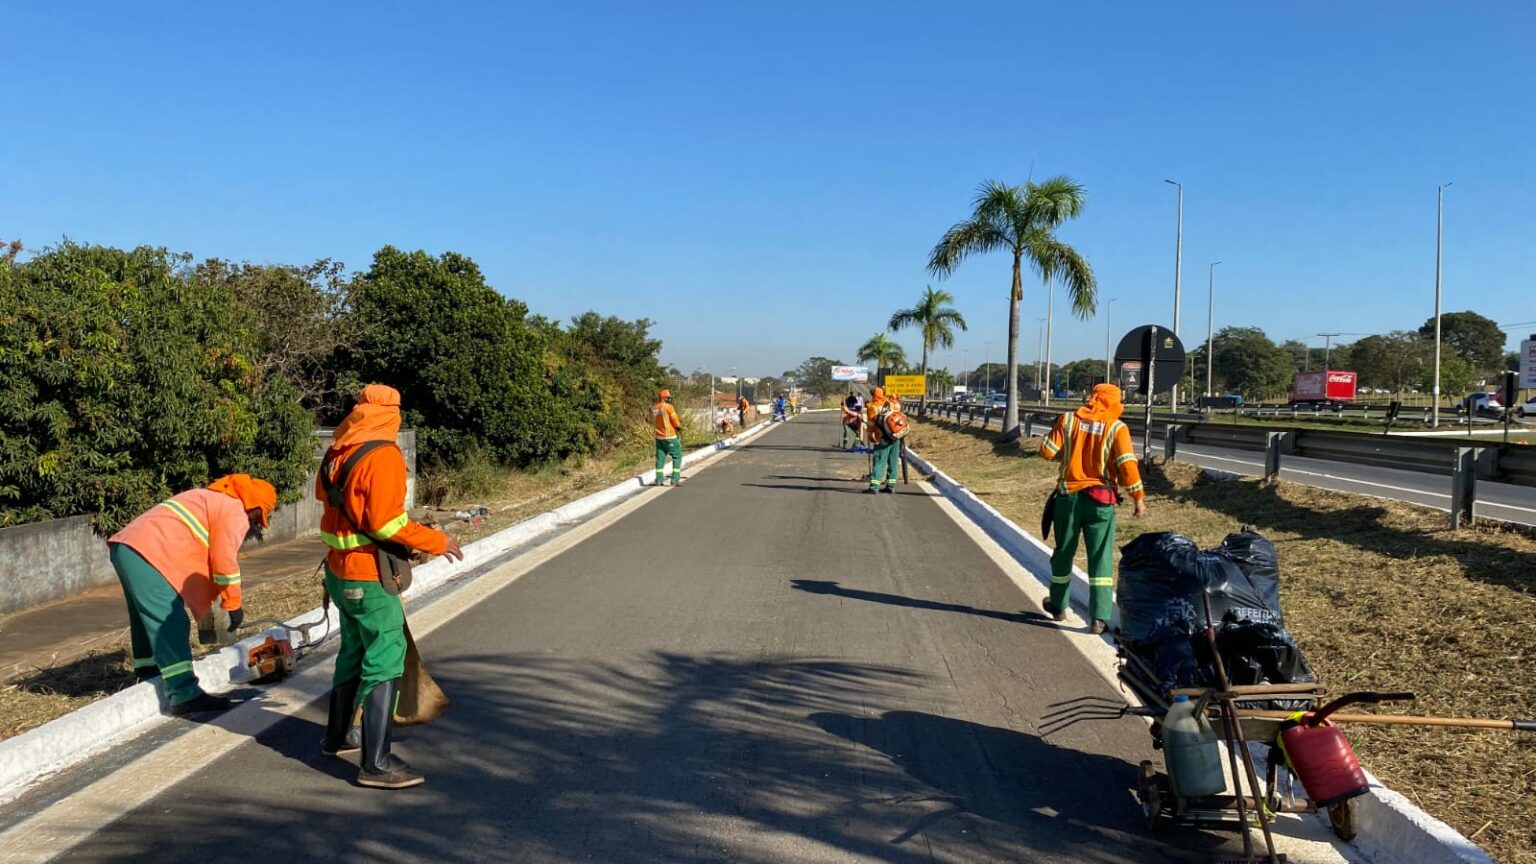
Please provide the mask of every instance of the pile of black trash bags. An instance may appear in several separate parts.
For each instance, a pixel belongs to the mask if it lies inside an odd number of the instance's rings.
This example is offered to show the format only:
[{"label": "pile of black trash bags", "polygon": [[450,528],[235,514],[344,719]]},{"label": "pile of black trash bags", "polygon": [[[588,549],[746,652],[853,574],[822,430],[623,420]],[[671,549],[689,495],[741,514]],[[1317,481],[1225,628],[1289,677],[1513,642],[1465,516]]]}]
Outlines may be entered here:
[{"label": "pile of black trash bags", "polygon": [[[1119,637],[1131,673],[1164,693],[1175,688],[1216,686],[1218,682],[1204,630],[1206,622],[1202,593],[1209,595],[1217,644],[1232,685],[1312,682],[1316,680],[1284,624],[1279,601],[1279,567],[1273,543],[1246,526],[1213,549],[1201,550],[1190,538],[1174,532],[1144,533],[1122,548],[1118,591]],[[1275,700],[1273,708],[1290,709],[1292,701]]]}]

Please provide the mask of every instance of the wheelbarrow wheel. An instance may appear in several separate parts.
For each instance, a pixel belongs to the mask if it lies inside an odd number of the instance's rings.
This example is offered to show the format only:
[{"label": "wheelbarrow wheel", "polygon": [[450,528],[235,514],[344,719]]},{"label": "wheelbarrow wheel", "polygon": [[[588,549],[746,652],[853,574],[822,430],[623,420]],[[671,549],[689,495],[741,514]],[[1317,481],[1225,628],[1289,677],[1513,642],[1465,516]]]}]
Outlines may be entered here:
[{"label": "wheelbarrow wheel", "polygon": [[1145,825],[1149,831],[1157,831],[1162,825],[1164,817],[1164,791],[1154,765],[1149,761],[1142,761],[1139,766],[1139,780],[1137,790],[1137,797],[1142,807]]},{"label": "wheelbarrow wheel", "polygon": [[1345,841],[1353,840],[1357,834],[1355,799],[1349,799],[1328,806],[1327,811],[1333,831],[1338,838]]}]

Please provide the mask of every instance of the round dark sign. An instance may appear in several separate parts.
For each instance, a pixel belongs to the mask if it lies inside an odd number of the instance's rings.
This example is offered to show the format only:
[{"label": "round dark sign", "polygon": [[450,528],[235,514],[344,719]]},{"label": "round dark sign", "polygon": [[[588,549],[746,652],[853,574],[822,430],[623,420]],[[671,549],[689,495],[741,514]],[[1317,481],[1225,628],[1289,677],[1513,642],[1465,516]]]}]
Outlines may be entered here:
[{"label": "round dark sign", "polygon": [[1185,349],[1171,328],[1158,325],[1143,325],[1128,332],[1118,344],[1114,356],[1116,366],[1114,377],[1120,384],[1128,401],[1137,397],[1145,398],[1150,378],[1153,394],[1166,393],[1181,380],[1185,370]]}]

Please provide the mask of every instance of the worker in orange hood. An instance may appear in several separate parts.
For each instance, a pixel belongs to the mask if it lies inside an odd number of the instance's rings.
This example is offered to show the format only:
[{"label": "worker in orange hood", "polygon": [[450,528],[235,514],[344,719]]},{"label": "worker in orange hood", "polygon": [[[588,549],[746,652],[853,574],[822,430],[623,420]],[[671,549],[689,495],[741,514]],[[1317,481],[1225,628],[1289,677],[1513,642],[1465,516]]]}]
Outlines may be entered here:
[{"label": "worker in orange hood", "polygon": [[235,632],[244,618],[238,550],[248,536],[259,536],[276,504],[276,491],[270,483],[244,474],[233,474],[215,480],[209,487],[184,491],[145,512],[109,538],[109,557],[122,585],[128,605],[133,666],[140,681],[160,676],[172,716],[227,710],[231,700],[203,692],[194,673],[186,611],[199,620],[208,614],[215,598],[230,617],[229,632]]},{"label": "worker in orange hood", "polygon": [[882,387],[875,387],[866,406],[866,429],[872,453],[870,480],[866,493],[872,494],[884,491],[894,495],[901,462],[899,442],[889,437],[881,430],[880,415],[885,410],[899,410],[899,403],[888,397]]},{"label": "worker in orange hood", "polygon": [[[377,557],[380,544],[387,544],[401,557],[417,553],[442,554],[452,561],[462,560],[464,554],[453,537],[410,520],[405,505],[407,466],[396,441],[401,422],[399,392],[376,383],[363,389],[353,410],[333,432],[333,442],[325,454],[316,484],[316,495],[324,504],[320,533],[329,550],[324,565],[326,590],[339,611],[341,642],[336,661],[323,753],[339,756],[362,749],[358,785],[395,789],[418,785],[425,779],[390,751],[390,740],[395,706],[407,650],[403,607],[399,596],[382,585]],[[352,722],[358,704],[364,708],[361,735],[356,734]]]},{"label": "worker in orange hood", "polygon": [[1115,507],[1122,491],[1134,500],[1133,515],[1139,518],[1145,514],[1144,492],[1129,431],[1120,418],[1124,410],[1119,387],[1104,382],[1095,386],[1085,406],[1059,418],[1039,451],[1044,458],[1061,462],[1057,488],[1053,496],[1056,549],[1052,557],[1052,580],[1047,610],[1059,621],[1064,619],[1069,598],[1073,562],[1080,534],[1087,544],[1092,632],[1101,634],[1107,627],[1113,605],[1113,548],[1116,526]]},{"label": "worker in orange hood", "polygon": [[651,410],[656,444],[655,471],[655,487],[662,487],[665,476],[665,469],[668,457],[672,459],[671,486],[680,486],[683,454],[680,438],[681,420],[672,403],[670,391],[664,388],[658,391],[658,402],[653,405]]}]

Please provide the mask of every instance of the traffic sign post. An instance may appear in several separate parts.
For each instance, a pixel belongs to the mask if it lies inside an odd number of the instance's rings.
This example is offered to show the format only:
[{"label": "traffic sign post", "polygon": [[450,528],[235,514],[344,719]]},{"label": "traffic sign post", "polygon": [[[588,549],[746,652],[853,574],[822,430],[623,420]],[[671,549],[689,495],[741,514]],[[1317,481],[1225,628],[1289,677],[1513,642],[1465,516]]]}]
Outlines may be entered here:
[{"label": "traffic sign post", "polygon": [[925,392],[925,378],[921,375],[889,375],[885,377],[884,390],[888,396],[907,397],[922,397]]},{"label": "traffic sign post", "polygon": [[1150,457],[1151,425],[1153,398],[1156,394],[1170,391],[1182,377],[1185,369],[1185,351],[1181,342],[1171,328],[1154,325],[1143,325],[1132,330],[1123,337],[1114,354],[1122,387],[1127,402],[1134,401],[1136,396],[1145,395],[1146,430],[1144,436],[1143,461]]}]

